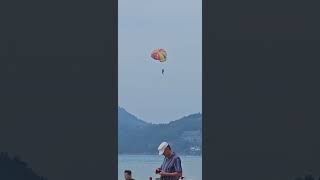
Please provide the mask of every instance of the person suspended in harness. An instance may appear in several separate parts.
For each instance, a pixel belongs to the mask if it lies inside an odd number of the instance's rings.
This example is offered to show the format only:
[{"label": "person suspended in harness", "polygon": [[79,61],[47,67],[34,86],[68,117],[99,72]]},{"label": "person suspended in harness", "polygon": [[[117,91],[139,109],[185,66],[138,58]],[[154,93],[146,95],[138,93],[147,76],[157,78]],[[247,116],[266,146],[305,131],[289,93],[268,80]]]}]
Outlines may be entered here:
[{"label": "person suspended in harness", "polygon": [[162,69],[162,75],[164,75],[164,69]]}]

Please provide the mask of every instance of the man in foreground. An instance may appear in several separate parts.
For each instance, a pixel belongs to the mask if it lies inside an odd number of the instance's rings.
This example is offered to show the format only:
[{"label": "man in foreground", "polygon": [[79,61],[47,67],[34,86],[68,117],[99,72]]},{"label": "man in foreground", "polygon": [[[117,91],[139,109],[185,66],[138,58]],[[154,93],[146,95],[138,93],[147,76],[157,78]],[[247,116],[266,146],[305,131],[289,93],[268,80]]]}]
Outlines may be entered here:
[{"label": "man in foreground", "polygon": [[172,151],[170,145],[166,142],[164,142],[160,144],[158,148],[159,154],[164,156],[164,160],[160,168],[156,169],[156,174],[158,174],[161,176],[161,180],[180,180],[178,179],[182,177],[182,172],[181,159]]}]

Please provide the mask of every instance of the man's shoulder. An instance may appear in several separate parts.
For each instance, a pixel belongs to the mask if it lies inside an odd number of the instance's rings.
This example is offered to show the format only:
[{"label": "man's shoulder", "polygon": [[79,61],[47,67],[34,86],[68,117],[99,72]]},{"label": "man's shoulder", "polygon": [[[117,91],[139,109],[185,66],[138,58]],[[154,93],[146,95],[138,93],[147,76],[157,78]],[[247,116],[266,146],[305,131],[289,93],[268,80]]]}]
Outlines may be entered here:
[{"label": "man's shoulder", "polygon": [[173,158],[176,159],[180,159],[179,155],[175,154],[174,154]]}]

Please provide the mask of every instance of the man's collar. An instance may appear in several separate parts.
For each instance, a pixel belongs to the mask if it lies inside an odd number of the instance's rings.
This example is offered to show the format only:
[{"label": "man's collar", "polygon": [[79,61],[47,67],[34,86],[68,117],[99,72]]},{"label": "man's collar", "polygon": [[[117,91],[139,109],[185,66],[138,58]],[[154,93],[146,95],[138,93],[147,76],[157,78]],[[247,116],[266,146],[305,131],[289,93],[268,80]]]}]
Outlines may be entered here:
[{"label": "man's collar", "polygon": [[173,151],[169,157],[166,157],[166,159],[171,159],[175,154]]}]

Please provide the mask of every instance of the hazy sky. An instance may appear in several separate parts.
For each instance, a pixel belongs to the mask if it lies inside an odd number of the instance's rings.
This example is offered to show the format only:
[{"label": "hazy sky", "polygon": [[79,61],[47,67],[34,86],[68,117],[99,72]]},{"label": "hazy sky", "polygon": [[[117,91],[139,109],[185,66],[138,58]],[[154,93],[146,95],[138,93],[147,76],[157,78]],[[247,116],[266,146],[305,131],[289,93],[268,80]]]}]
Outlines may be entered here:
[{"label": "hazy sky", "polygon": [[[129,112],[146,121],[156,123],[168,122],[193,113],[202,112],[202,0],[118,0],[119,20],[118,32],[119,54],[119,72],[118,76],[119,106],[123,107]],[[156,48],[164,48],[167,50],[168,58],[164,64],[159,63],[150,58],[150,52]],[[165,68],[165,74],[163,77],[160,70]]]}]

